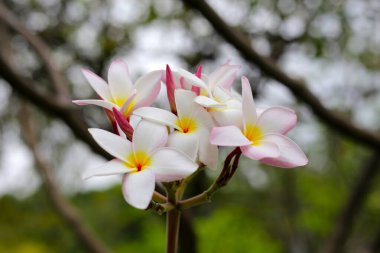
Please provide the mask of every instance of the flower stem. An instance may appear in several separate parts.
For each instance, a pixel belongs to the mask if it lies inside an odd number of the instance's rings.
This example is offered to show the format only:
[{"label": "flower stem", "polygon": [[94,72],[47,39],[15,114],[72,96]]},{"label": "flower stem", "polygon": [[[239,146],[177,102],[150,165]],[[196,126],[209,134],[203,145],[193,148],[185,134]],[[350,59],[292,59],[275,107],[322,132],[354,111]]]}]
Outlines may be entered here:
[{"label": "flower stem", "polygon": [[174,209],[168,212],[167,213],[167,253],[177,253],[178,243],[179,230],[180,222],[180,216],[181,214],[179,210],[175,209]]},{"label": "flower stem", "polygon": [[[178,243],[179,232],[180,220],[181,211],[175,208],[167,212],[167,221],[166,225],[167,229],[167,253],[177,253]],[[178,185],[174,184],[168,184],[166,186],[168,202],[175,206],[176,206],[177,202],[177,195]]]}]

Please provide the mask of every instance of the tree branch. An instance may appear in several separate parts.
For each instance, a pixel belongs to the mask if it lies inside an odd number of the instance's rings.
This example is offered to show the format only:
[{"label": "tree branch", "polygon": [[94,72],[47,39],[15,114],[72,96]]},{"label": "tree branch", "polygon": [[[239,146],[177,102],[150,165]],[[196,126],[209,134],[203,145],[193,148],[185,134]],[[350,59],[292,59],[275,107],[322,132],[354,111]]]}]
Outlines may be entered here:
[{"label": "tree branch", "polygon": [[49,47],[38,36],[34,34],[21,22],[19,20],[16,15],[11,12],[1,1],[0,4],[0,19],[8,26],[25,38],[28,42],[34,49],[37,54],[41,59],[54,89],[58,96],[57,98],[61,99],[66,101],[69,97],[64,80],[58,69],[52,60]]},{"label": "tree branch", "polygon": [[30,115],[31,111],[25,106],[20,114],[21,118],[20,122],[28,144],[32,152],[40,175],[44,183],[48,195],[58,213],[70,226],[80,240],[90,252],[101,253],[108,253],[110,252],[88,227],[83,222],[78,212],[65,198],[58,188],[49,165],[45,162],[38,150],[32,120]]},{"label": "tree branch", "polygon": [[67,124],[74,134],[77,137],[89,145],[92,150],[97,153],[110,160],[111,156],[107,153],[96,143],[88,132],[88,127],[83,118],[79,110],[76,109],[72,104],[57,100],[55,96],[47,93],[40,89],[35,81],[29,78],[24,77],[14,69],[4,55],[3,50],[0,50],[0,76],[6,80],[13,89],[27,100],[49,114],[59,118]]},{"label": "tree branch", "polygon": [[339,215],[338,221],[333,229],[333,231],[330,237],[325,244],[325,245],[321,252],[324,253],[331,253],[342,252],[342,249],[346,242],[351,231],[353,226],[354,220],[361,208],[370,190],[373,181],[376,176],[379,172],[380,158],[380,153],[376,152],[372,156],[363,167],[360,171],[361,172],[356,183],[352,188],[352,190],[347,202],[343,207]]},{"label": "tree branch", "polygon": [[321,121],[328,125],[336,131],[352,139],[376,150],[380,150],[380,136],[372,132],[359,127],[340,115],[326,108],[322,103],[307,87],[303,82],[292,78],[285,73],[272,61],[268,58],[264,57],[259,54],[251,47],[249,38],[231,27],[203,0],[184,0],[182,1],[200,12],[210,23],[219,34],[222,37],[229,43],[237,49],[246,60],[256,65],[266,74],[284,85],[292,92],[295,97],[307,105]]}]

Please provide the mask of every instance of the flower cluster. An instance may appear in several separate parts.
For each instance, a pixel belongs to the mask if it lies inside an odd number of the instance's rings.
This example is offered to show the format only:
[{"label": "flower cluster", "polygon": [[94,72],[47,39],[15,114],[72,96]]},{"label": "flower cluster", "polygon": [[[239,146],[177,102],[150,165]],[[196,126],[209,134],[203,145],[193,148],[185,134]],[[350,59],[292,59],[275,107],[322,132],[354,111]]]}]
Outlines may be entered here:
[{"label": "flower cluster", "polygon": [[[169,182],[182,179],[195,172],[199,167],[204,165],[215,170],[218,162],[218,146],[238,147],[246,157],[270,165],[285,168],[289,168],[306,165],[308,161],[304,153],[286,134],[296,125],[297,117],[293,110],[283,107],[272,107],[259,111],[255,106],[249,82],[246,77],[242,77],[242,96],[232,89],[239,66],[226,63],[208,76],[202,73],[201,65],[194,74],[182,69],[173,72],[168,65],[165,70],[153,71],[141,77],[133,84],[130,78],[127,66],[122,60],[114,60],[108,70],[108,83],[95,74],[87,70],[83,70],[83,74],[98,95],[100,99],[78,100],[72,102],[80,105],[93,104],[104,108],[114,127],[115,134],[99,129],[89,129],[96,142],[115,158],[99,168],[90,171],[85,177],[119,174],[123,174],[122,192],[126,201],[134,207],[142,209],[147,208],[152,198],[156,182]],[[151,107],[160,91],[162,81],[166,87],[167,98],[170,110]]]}]

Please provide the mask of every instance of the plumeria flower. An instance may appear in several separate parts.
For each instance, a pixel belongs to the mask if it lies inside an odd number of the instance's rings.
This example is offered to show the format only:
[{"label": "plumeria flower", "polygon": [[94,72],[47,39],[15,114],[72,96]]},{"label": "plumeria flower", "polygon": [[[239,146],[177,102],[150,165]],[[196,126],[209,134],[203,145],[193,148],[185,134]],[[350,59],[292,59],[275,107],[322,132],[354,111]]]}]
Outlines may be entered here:
[{"label": "plumeria flower", "polygon": [[164,73],[160,70],[151,72],[141,77],[133,84],[130,78],[129,72],[126,63],[121,60],[116,60],[112,62],[108,71],[108,84],[101,78],[89,70],[81,70],[87,80],[101,99],[74,100],[73,102],[79,105],[86,105],[91,104],[100,106],[111,111],[114,107],[121,111],[123,115],[127,118],[134,109],[145,106],[148,106],[152,104],[160,91],[162,74]]},{"label": "plumeria flower", "polygon": [[252,159],[261,161],[266,164],[285,168],[289,168],[306,165],[308,160],[302,150],[292,140],[284,135],[296,125],[297,118],[293,110],[282,107],[271,107],[265,110],[258,116],[257,115],[255,106],[249,82],[247,78],[243,76],[242,81],[242,101],[243,127],[231,126],[213,127],[210,137],[210,142],[215,145],[224,146],[232,146],[239,147],[244,155]]},{"label": "plumeria flower", "polygon": [[232,125],[241,125],[241,97],[231,88],[237,71],[240,67],[239,65],[232,65],[228,62],[207,76],[203,74],[200,76],[196,76],[185,70],[179,70],[178,73],[183,76],[185,83],[192,83],[200,88],[200,92],[194,101],[206,108],[215,120],[219,126]]},{"label": "plumeria flower", "polygon": [[209,143],[209,136],[211,129],[214,125],[211,117],[206,110],[194,102],[196,95],[192,91],[177,89],[175,92],[175,102],[177,111],[177,115],[171,112],[162,109],[150,107],[143,107],[136,110],[132,113],[145,119],[174,128],[174,131],[169,135],[168,146],[177,148],[187,154],[193,160],[199,159],[198,160],[210,168],[215,168],[218,160],[218,148]]},{"label": "plumeria flower", "polygon": [[118,174],[124,174],[122,182],[122,190],[125,200],[131,205],[137,208],[142,209],[147,208],[151,200],[155,186],[155,182],[168,182],[178,180],[188,176],[198,168],[198,165],[192,161],[182,152],[172,148],[164,147],[168,139],[167,127],[143,120],[137,125],[133,135],[132,142],[122,137],[100,129],[89,129],[90,133],[98,144],[105,150],[116,158],[110,161],[104,165],[94,170],[89,171],[85,178],[89,178],[95,176],[102,176]]}]

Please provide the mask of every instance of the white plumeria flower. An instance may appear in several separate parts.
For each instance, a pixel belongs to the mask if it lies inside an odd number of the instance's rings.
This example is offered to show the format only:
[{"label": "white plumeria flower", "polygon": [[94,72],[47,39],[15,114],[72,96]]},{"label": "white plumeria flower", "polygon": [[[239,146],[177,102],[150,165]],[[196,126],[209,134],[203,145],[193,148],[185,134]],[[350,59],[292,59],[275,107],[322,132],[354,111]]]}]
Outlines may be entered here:
[{"label": "white plumeria flower", "polygon": [[133,84],[130,78],[128,68],[125,62],[121,60],[116,60],[112,62],[108,71],[108,84],[100,77],[88,70],[82,70],[82,73],[101,99],[74,100],[73,102],[79,105],[86,105],[91,104],[100,106],[111,111],[114,107],[120,110],[125,117],[129,117],[132,111],[137,108],[152,105],[160,90],[163,71],[161,70],[153,71],[141,77]]},{"label": "white plumeria flower", "polygon": [[247,77],[242,77],[242,98],[243,128],[232,126],[214,127],[211,132],[210,141],[212,144],[222,146],[235,146],[239,147],[244,155],[252,159],[261,161],[266,164],[285,168],[289,168],[306,165],[308,160],[302,150],[292,140],[284,135],[296,125],[297,118],[293,110],[282,107],[271,107],[265,110],[258,116],[255,107],[250,85]]},{"label": "white plumeria flower", "polygon": [[194,102],[196,95],[192,92],[187,90],[177,89],[175,92],[175,100],[178,116],[168,111],[162,109],[150,107],[143,107],[135,110],[133,114],[141,117],[173,128],[175,130],[169,135],[168,146],[177,148],[187,154],[191,159],[196,160],[198,156],[198,160],[210,168],[216,168],[218,157],[218,148],[209,143],[209,136],[211,129],[214,125],[211,117],[206,110]]},{"label": "white plumeria flower", "polygon": [[155,182],[168,182],[178,180],[188,176],[198,168],[198,165],[189,159],[185,154],[173,148],[164,147],[168,139],[167,127],[148,121],[142,120],[137,126],[134,132],[132,142],[122,137],[100,129],[88,129],[97,143],[105,150],[116,158],[110,161],[104,165],[88,172],[85,178],[89,178],[95,176],[101,176],[119,174],[124,174],[122,184],[122,190],[125,200],[131,205],[137,208],[142,209],[147,208],[151,200],[155,186]]},{"label": "white plumeria flower", "polygon": [[185,80],[184,82],[193,84],[201,88],[200,94],[196,97],[194,101],[206,108],[215,120],[219,126],[232,125],[241,125],[241,98],[231,87],[235,78],[236,73],[240,66],[236,65],[231,65],[227,62],[208,76],[202,74],[201,79],[187,71],[183,70],[179,70],[178,73],[183,76]]}]

